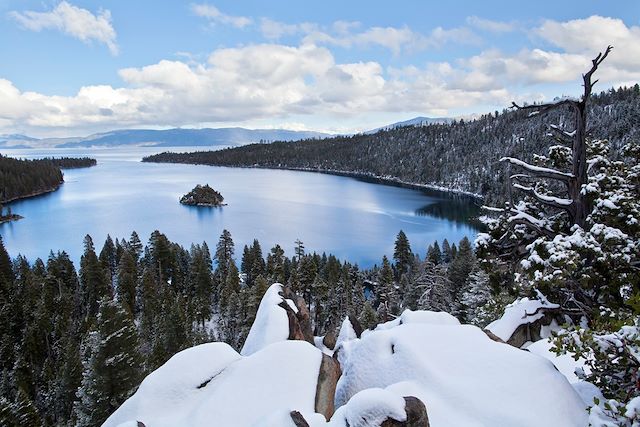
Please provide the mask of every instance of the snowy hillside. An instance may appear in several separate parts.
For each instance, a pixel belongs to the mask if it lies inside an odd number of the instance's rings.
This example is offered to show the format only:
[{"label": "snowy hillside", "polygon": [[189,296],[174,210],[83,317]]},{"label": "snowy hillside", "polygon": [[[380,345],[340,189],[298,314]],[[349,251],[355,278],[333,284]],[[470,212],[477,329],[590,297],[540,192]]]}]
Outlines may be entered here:
[{"label": "snowy hillside", "polygon": [[[379,326],[373,331],[364,331],[359,338],[349,319],[344,321],[332,358],[305,339],[289,340],[304,323],[304,301],[290,299],[281,284],[274,284],[267,291],[262,301],[253,327],[241,355],[224,343],[209,343],[181,351],[144,380],[136,393],[105,421],[104,427],[123,427],[143,423],[145,427],[222,425],[229,426],[324,426],[359,427],[391,425],[451,427],[466,426],[584,426],[586,422],[585,404],[566,379],[546,358],[491,339],[478,327],[461,324],[449,314],[408,310],[395,320]],[[315,341],[323,347],[321,338]],[[338,362],[341,370],[334,369]]]}]

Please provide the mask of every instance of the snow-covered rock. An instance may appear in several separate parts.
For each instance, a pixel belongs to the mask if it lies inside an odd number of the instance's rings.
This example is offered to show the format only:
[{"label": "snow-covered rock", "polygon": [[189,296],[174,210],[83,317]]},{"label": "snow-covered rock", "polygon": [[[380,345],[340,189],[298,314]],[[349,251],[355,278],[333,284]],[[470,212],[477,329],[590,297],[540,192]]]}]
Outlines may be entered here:
[{"label": "snow-covered rock", "polygon": [[343,374],[338,383],[336,394],[336,407],[346,404],[356,393],[371,388],[389,387],[400,395],[417,397],[425,403],[432,426],[517,426],[521,427],[546,425],[583,427],[587,422],[583,403],[567,381],[549,362],[527,352],[491,340],[479,328],[468,325],[441,325],[425,323],[408,323],[384,330],[378,330],[363,335],[361,339],[349,341],[343,345]]},{"label": "snow-covered rock", "polygon": [[256,314],[255,320],[251,328],[241,352],[244,357],[250,355],[272,343],[287,340],[290,332],[289,327],[289,318],[287,314],[287,310],[280,305],[284,302],[295,312],[296,307],[293,301],[283,298],[283,284],[275,283],[269,287],[262,299]]},{"label": "snow-covered rock", "polygon": [[461,325],[457,318],[448,313],[444,312],[426,311],[422,310],[414,311],[407,308],[400,316],[393,320],[379,325],[375,329],[375,331],[389,329],[404,324],[417,323],[435,325]]},{"label": "snow-covered rock", "polygon": [[246,357],[241,356],[227,345],[219,343],[206,344],[182,351],[145,379],[136,393],[108,418],[103,427],[115,427],[131,421],[142,421],[146,427],[205,426],[215,425],[224,426],[252,426],[275,413],[294,409],[314,414],[317,378],[323,353],[305,341],[281,341],[270,345]]},{"label": "snow-covered rock", "polygon": [[548,322],[544,322],[547,311],[559,308],[557,304],[550,303],[540,294],[537,299],[522,298],[515,301],[506,307],[503,316],[490,324],[485,328],[504,341],[517,347],[520,347],[528,341],[535,341],[549,336],[544,334],[549,331],[548,325],[554,321],[551,317]]}]

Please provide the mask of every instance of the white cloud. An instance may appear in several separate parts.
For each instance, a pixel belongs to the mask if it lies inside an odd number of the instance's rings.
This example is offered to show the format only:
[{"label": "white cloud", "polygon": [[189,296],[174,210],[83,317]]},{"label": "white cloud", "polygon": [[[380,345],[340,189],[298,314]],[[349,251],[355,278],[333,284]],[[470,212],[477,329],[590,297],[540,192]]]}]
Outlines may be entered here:
[{"label": "white cloud", "polygon": [[53,10],[46,12],[25,11],[21,12],[14,11],[9,13],[10,17],[17,21],[23,28],[34,31],[40,31],[46,29],[55,29],[87,43],[94,40],[105,44],[113,55],[118,54],[118,47],[116,43],[116,32],[111,23],[111,15],[109,10],[100,10],[96,16],[88,10],[73,5],[63,0]]},{"label": "white cloud", "polygon": [[233,16],[222,13],[219,9],[212,5],[206,4],[192,4],[191,7],[192,11],[197,15],[219,23],[231,25],[237,28],[243,28],[251,24],[254,21],[250,18],[242,16]]},{"label": "white cloud", "polygon": [[469,16],[466,20],[467,24],[484,31],[495,33],[504,33],[511,32],[516,30],[517,26],[514,22],[510,22],[496,21],[482,18],[475,16]]},{"label": "white cloud", "polygon": [[355,46],[359,47],[380,46],[388,49],[396,55],[405,52],[414,52],[422,50],[441,47],[448,43],[471,44],[477,44],[480,40],[473,32],[465,28],[444,29],[440,27],[433,29],[429,35],[424,35],[405,27],[372,27],[363,31],[354,33],[347,30],[334,35],[328,32],[320,31],[311,32],[305,37],[304,42],[350,47]]},{"label": "white cloud", "polygon": [[[360,31],[357,23],[335,24],[329,31],[312,30],[298,46],[270,43],[215,50],[205,59],[191,57],[183,60],[164,60],[142,67],[120,69],[122,87],[98,85],[83,87],[73,96],[51,96],[20,90],[10,81],[0,79],[0,128],[41,131],[67,129],[77,131],[81,129],[101,130],[138,126],[197,126],[203,123],[278,123],[325,120],[336,128],[357,117],[363,121],[378,114],[400,114],[412,112],[438,116],[509,105],[512,100],[523,101],[514,91],[541,100],[540,88],[569,87],[579,93],[580,74],[588,68],[597,43],[584,45],[579,36],[585,23],[576,26],[548,21],[534,29],[557,49],[527,48],[511,54],[493,48],[452,62],[432,62],[422,66],[386,68],[377,62],[338,62],[329,47],[342,42],[344,46],[375,45],[403,52],[411,46],[411,30],[407,28]],[[598,73],[603,90],[608,82],[640,80],[640,67],[633,66],[637,58],[628,58],[616,48]],[[606,29],[598,29],[607,37],[615,34],[615,42],[634,53],[638,30],[611,19]],[[462,37],[464,33],[450,33],[437,30],[426,36],[435,45]],[[281,37],[293,30],[305,34],[307,29],[283,29],[272,30],[272,35]]]},{"label": "white cloud", "polygon": [[533,30],[534,34],[569,53],[582,55],[588,58],[594,58],[598,52],[604,51],[608,45],[614,45],[614,50],[602,67],[603,78],[621,80],[623,74],[627,80],[637,79],[640,72],[640,26],[628,26],[620,19],[605,17],[595,15],[584,19],[579,19],[562,22],[547,20],[539,27]]}]

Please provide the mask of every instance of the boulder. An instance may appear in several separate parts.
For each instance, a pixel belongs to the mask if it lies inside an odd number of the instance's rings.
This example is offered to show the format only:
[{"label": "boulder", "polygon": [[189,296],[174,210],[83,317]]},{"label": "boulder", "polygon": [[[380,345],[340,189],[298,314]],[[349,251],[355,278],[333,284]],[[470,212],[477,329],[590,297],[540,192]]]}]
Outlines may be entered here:
[{"label": "boulder", "polygon": [[318,377],[315,401],[315,411],[325,416],[326,420],[330,419],[334,412],[334,399],[336,387],[341,374],[340,366],[337,360],[325,354],[323,354]]},{"label": "boulder", "polygon": [[406,421],[400,421],[392,419],[388,419],[381,424],[380,427],[428,427],[430,426],[426,408],[423,402],[419,399],[410,395],[409,397],[404,397],[405,403]]}]

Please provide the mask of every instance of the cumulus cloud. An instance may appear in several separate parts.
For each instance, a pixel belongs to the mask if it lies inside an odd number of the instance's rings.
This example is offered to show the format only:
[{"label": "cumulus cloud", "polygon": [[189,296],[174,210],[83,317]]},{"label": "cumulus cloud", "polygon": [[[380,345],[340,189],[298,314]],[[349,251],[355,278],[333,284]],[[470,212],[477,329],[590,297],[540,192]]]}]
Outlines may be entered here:
[{"label": "cumulus cloud", "polygon": [[630,80],[637,79],[640,74],[640,26],[628,26],[620,19],[594,15],[584,19],[579,19],[562,22],[547,20],[539,27],[533,30],[534,34],[570,54],[581,55],[590,58],[594,57],[598,52],[602,51],[609,45],[613,45],[615,50],[602,66],[603,78],[608,79],[619,79],[623,76]]},{"label": "cumulus cloud", "polygon": [[[361,30],[359,24],[345,22],[331,28],[330,34],[316,29],[308,32],[309,37],[317,32],[316,42],[308,38],[293,47],[274,42],[214,50],[206,59],[164,60],[146,66],[120,69],[121,87],[99,85],[83,87],[73,96],[51,96],[20,90],[10,81],[0,79],[0,128],[41,129],[101,129],[138,126],[181,126],[205,123],[280,122],[321,117],[339,125],[344,119],[381,114],[419,112],[438,116],[451,114],[466,109],[509,105],[512,100],[522,101],[515,93],[538,93],[541,86],[576,83],[599,49],[596,42],[583,44],[579,35],[586,24],[572,25],[548,21],[533,30],[555,49],[531,48],[509,53],[496,49],[483,50],[472,56],[448,62],[432,62],[419,67],[386,68],[376,61],[350,62],[338,61],[329,47],[346,39],[351,46],[373,44],[403,51],[409,42],[402,27],[392,32]],[[640,79],[640,67],[632,66],[637,58],[629,58],[615,49],[598,74],[605,84],[629,78]],[[602,21],[597,18],[597,24],[607,23],[603,40],[615,35],[614,42],[635,53],[638,29],[613,20]],[[275,28],[272,36],[282,37],[295,31],[307,33],[305,29]],[[437,31],[428,35],[441,41],[457,36]],[[336,40],[321,39],[320,32]]]},{"label": "cumulus cloud", "polygon": [[[439,76],[424,69],[411,76],[390,73],[376,62],[337,63],[332,53],[325,47],[307,44],[296,47],[273,44],[262,44],[235,48],[218,49],[209,56],[206,62],[195,64],[165,60],[144,67],[128,68],[119,71],[125,86],[118,88],[102,85],[82,87],[75,96],[50,96],[18,90],[10,81],[0,80],[0,123],[10,123],[31,129],[94,128],[165,125],[173,126],[204,123],[268,119],[285,121],[290,117],[316,116],[349,117],[379,112],[426,111],[441,112],[454,106],[469,105],[483,97],[482,91],[467,91],[461,88],[450,90]],[[497,91],[486,99],[498,97],[502,101],[506,93]]]},{"label": "cumulus cloud", "polygon": [[76,38],[86,43],[93,41],[105,44],[113,55],[118,54],[118,46],[116,42],[116,32],[111,23],[111,15],[109,10],[100,10],[96,16],[88,10],[73,5],[63,0],[52,10],[48,12],[25,11],[21,12],[13,11],[8,14],[25,29],[33,31],[41,31],[47,29],[57,30]]},{"label": "cumulus cloud", "polygon": [[237,28],[243,28],[253,23],[253,19],[242,16],[235,16],[224,14],[215,6],[207,4],[191,4],[191,10],[198,16],[206,18],[212,21],[233,26]]}]

